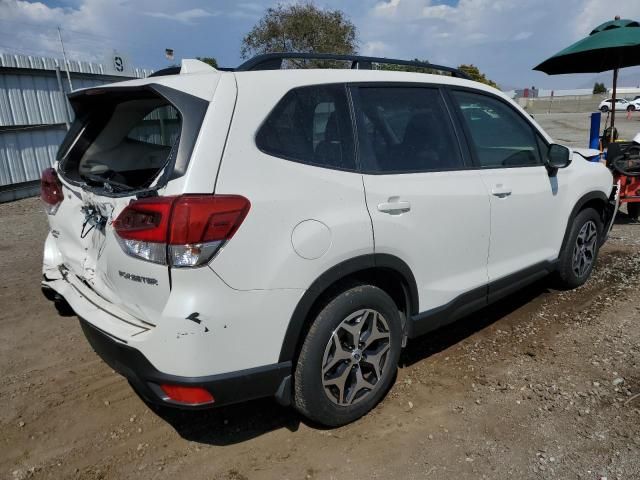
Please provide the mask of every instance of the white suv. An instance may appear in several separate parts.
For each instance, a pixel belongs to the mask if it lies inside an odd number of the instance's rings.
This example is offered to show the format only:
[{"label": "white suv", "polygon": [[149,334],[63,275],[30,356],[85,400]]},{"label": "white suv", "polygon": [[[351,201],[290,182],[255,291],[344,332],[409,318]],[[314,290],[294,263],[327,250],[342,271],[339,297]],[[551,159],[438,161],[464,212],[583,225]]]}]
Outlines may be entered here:
[{"label": "white suv", "polygon": [[436,329],[553,272],[564,287],[577,287],[588,279],[615,212],[612,177],[607,168],[555,143],[524,111],[498,90],[466,79],[454,69],[436,67],[447,75],[371,70],[372,63],[414,63],[363,57],[316,55],[312,61],[351,61],[353,69],[279,69],[283,59],[305,55],[273,54],[254,58],[232,71],[219,71],[197,61],[184,61],[181,69],[160,72],[156,76],[78,91],[69,96],[77,117],[59,151],[57,165],[43,173],[42,192],[51,229],[44,249],[43,290],[48,297],[73,308],[92,347],[148,401],[197,409],[272,395],[323,425],[341,425],[360,417],[376,405],[393,383],[400,353],[407,340]]},{"label": "white suv", "polygon": [[[616,102],[616,111],[635,111],[638,107],[640,103],[635,100],[631,101],[621,98],[617,98],[615,104]],[[607,98],[609,99],[602,100],[599,105],[598,108],[601,112],[606,113],[612,109],[612,98]]]}]

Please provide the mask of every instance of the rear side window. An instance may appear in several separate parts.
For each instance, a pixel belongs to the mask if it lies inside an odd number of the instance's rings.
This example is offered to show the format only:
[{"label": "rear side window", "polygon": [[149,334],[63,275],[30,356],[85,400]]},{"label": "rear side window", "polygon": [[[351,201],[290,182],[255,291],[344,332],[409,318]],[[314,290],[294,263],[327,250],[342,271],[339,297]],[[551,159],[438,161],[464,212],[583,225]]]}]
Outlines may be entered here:
[{"label": "rear side window", "polygon": [[452,93],[471,137],[479,163],[481,168],[497,168],[535,166],[543,164],[539,153],[537,137],[531,125],[513,108],[499,100],[485,95],[472,93],[464,91],[453,91]]},{"label": "rear side window", "polygon": [[321,85],[292,89],[278,103],[259,130],[255,140],[258,148],[267,154],[306,164],[338,169],[355,170],[354,148],[351,119],[344,85]]},{"label": "rear side window", "polygon": [[365,171],[376,173],[400,173],[437,171],[459,169],[463,167],[463,162],[451,120],[439,91],[433,88],[413,87],[359,87],[360,114],[358,118],[358,128],[362,159]]}]

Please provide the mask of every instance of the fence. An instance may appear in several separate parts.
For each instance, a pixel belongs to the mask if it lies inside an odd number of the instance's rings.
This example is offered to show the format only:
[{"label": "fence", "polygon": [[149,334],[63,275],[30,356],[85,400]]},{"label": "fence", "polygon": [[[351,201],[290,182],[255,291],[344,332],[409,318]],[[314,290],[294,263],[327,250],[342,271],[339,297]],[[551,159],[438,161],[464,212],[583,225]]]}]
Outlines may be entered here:
[{"label": "fence", "polygon": [[[65,134],[67,126],[73,119],[73,113],[66,98],[69,91],[64,63],[58,59],[5,54],[0,54],[0,202],[7,201],[37,194],[41,171],[54,163],[57,149]],[[69,69],[74,89],[85,88],[148,75],[150,71],[134,69],[125,75],[109,74],[102,64],[70,61]]]},{"label": "fence", "polygon": [[541,113],[587,113],[597,111],[599,103],[608,97],[604,95],[577,95],[575,96],[547,97],[527,98],[519,98],[518,101],[523,108],[532,114]]}]

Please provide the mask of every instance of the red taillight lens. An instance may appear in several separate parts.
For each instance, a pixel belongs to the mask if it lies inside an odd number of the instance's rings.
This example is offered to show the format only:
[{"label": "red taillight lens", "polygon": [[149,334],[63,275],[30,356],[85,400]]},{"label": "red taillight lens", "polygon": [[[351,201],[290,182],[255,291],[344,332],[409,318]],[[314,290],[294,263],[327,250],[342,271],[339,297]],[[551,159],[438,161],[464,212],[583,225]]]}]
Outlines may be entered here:
[{"label": "red taillight lens", "polygon": [[170,216],[173,205],[178,197],[153,197],[151,198],[145,198],[131,202],[121,213],[113,223],[114,228],[119,236],[124,239],[161,243],[166,243]]},{"label": "red taillight lens", "polygon": [[159,386],[167,396],[170,401],[188,405],[198,405],[212,403],[215,401],[210,392],[200,387],[191,387],[175,385],[164,384]]},{"label": "red taillight lens", "polygon": [[133,256],[157,263],[169,263],[175,267],[189,267],[198,266],[208,262],[224,243],[232,237],[244,219],[250,207],[250,202],[244,197],[232,195],[185,195],[177,197],[156,197],[133,201],[123,210],[113,224],[116,233],[125,252]]},{"label": "red taillight lens", "polygon": [[54,168],[47,168],[42,172],[41,183],[41,200],[44,202],[49,214],[55,214],[61,202],[63,201],[64,197],[62,190],[62,185]]},{"label": "red taillight lens", "polygon": [[186,195],[178,198],[175,204],[172,217],[168,244],[174,245],[183,245],[225,240],[229,240],[243,221],[250,207],[249,201],[245,197],[229,195]]}]

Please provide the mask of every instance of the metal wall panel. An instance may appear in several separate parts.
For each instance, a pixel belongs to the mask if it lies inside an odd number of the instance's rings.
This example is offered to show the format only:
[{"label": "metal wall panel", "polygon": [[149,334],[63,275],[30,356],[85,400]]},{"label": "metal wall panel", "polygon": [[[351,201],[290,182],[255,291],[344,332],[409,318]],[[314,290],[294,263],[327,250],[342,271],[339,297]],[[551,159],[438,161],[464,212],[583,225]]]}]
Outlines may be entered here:
[{"label": "metal wall panel", "polygon": [[[67,121],[67,110],[59,90],[56,77],[48,75],[31,75],[6,73],[0,72],[0,127],[7,126],[37,125],[44,124],[59,124]],[[74,89],[87,88],[112,83],[111,79],[97,78],[72,78]],[[68,84],[65,77],[63,83],[63,87],[68,94]]]},{"label": "metal wall panel", "polygon": [[30,129],[6,131],[0,131],[0,186],[29,181],[39,180],[42,170],[53,165],[58,147],[66,134],[67,129],[53,126],[42,129]]},{"label": "metal wall panel", "polygon": [[[63,73],[67,71],[63,59],[47,57],[21,55],[4,53],[0,53],[0,67],[4,67],[30,69],[35,69],[54,70],[56,66],[59,66]],[[103,64],[83,61],[69,60],[69,69],[70,73],[104,74],[107,70]],[[153,70],[136,68],[134,66],[133,70],[120,73],[114,72],[108,73],[112,76],[119,75],[126,77],[134,76],[138,78],[143,78],[153,73]]]}]

